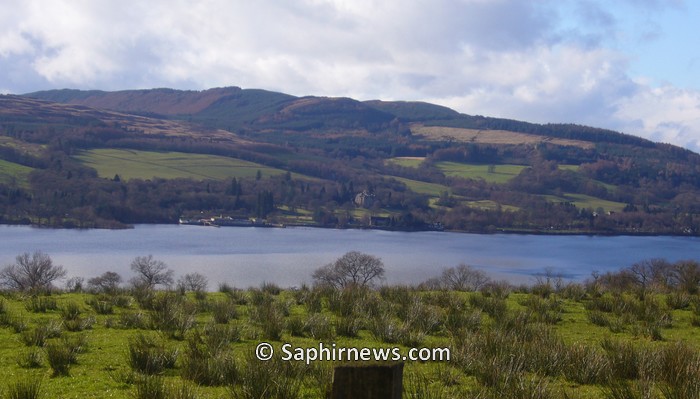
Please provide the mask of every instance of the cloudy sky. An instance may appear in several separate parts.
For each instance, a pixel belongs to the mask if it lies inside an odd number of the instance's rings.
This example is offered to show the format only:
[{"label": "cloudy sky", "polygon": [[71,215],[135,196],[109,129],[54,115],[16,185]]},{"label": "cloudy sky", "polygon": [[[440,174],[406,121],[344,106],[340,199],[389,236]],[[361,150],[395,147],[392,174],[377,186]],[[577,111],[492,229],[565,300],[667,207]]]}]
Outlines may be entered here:
[{"label": "cloudy sky", "polygon": [[537,122],[569,122],[608,128],[686,147],[700,152],[700,72],[700,2],[691,0],[234,0],[146,0],[0,0],[0,93],[20,93],[57,88],[113,90],[162,87],[197,90],[223,86],[267,89],[297,95],[347,96],[362,100],[420,100],[446,105],[461,112]]}]

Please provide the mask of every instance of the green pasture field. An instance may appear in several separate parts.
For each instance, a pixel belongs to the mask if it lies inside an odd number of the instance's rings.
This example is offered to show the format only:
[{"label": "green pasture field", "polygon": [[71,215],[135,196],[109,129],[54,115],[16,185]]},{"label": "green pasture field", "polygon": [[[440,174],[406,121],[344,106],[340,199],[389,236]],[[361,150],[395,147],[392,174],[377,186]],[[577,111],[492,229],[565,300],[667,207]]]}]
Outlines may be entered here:
[{"label": "green pasture field", "polygon": [[18,164],[2,160],[0,160],[0,182],[7,184],[13,182],[13,181],[17,182],[20,186],[28,184],[28,179],[29,173],[33,172],[33,168]]},{"label": "green pasture field", "polygon": [[[404,397],[434,397],[447,398],[480,397],[494,398],[504,391],[521,389],[489,380],[488,368],[495,368],[495,373],[504,373],[547,397],[605,398],[616,377],[604,375],[619,366],[617,353],[608,352],[606,341],[639,349],[657,370],[649,382],[653,393],[664,389],[665,358],[679,345],[697,357],[700,352],[700,296],[684,296],[680,305],[670,308],[674,294],[650,294],[643,302],[630,292],[618,297],[607,293],[590,295],[581,286],[556,290],[550,285],[543,291],[518,291],[508,294],[448,291],[427,291],[406,287],[385,287],[375,290],[326,291],[317,289],[283,290],[265,284],[260,288],[201,294],[156,291],[149,305],[127,291],[111,294],[63,293],[34,297],[9,292],[0,298],[0,390],[4,393],[14,382],[41,379],[42,398],[141,398],[136,389],[143,376],[130,361],[130,349],[138,336],[146,336],[178,359],[151,378],[160,380],[167,386],[179,386],[191,377],[184,378],[194,341],[204,348],[218,336],[210,331],[227,331],[229,340],[221,350],[232,355],[225,361],[236,366],[234,381],[224,384],[190,384],[190,398],[250,398],[241,393],[252,369],[264,374],[266,369],[296,373],[296,393],[287,398],[322,398],[332,382],[332,367],[339,362],[291,361],[280,370],[278,365],[251,360],[254,349],[261,342],[270,342],[280,359],[284,342],[300,348],[318,348],[321,342],[328,346],[364,348],[399,348],[404,355],[411,348],[450,348],[450,361],[406,361],[404,371]],[[81,349],[66,375],[55,375],[46,355],[51,344],[82,341]],[[182,330],[157,327],[164,319],[180,320],[185,313],[192,316]],[[567,361],[600,362],[584,372],[568,368]],[[257,379],[253,383],[291,383],[273,372]],[[41,343],[34,343],[35,332],[50,325],[54,334]],[[90,320],[82,331],[69,331],[70,320]],[[96,301],[110,304],[109,312],[102,314],[93,305]],[[514,373],[512,359],[519,359],[527,371]],[[228,316],[222,321],[216,308],[226,306]],[[54,303],[47,309],[38,309],[30,303]],[[347,335],[348,321],[357,325],[355,332]],[[638,353],[624,362],[643,362]],[[605,323],[591,321],[595,312]],[[631,377],[624,381],[635,383],[640,377]],[[141,318],[138,326],[127,321]],[[37,360],[28,364],[33,352]]]},{"label": "green pasture field", "polygon": [[501,164],[493,165],[493,171],[489,173],[489,165],[481,164],[472,164],[452,162],[439,162],[434,165],[443,172],[446,176],[463,178],[468,179],[482,179],[487,182],[491,183],[502,184],[506,183],[519,174],[527,166],[508,164]]},{"label": "green pasture field", "polygon": [[391,158],[387,160],[388,163],[395,164],[400,166],[417,168],[426,159],[423,157],[394,157],[396,158]]},{"label": "green pasture field", "polygon": [[578,208],[595,210],[601,208],[606,211],[621,212],[627,204],[606,200],[583,194],[567,193],[562,197],[548,195],[544,197],[553,202],[571,202]]},{"label": "green pasture field", "polygon": [[93,167],[101,177],[111,178],[118,174],[123,179],[140,179],[163,178],[168,179],[181,178],[223,180],[233,178],[254,178],[259,170],[264,177],[286,173],[282,170],[239,159],[211,155],[171,152],[159,152],[113,149],[93,149],[80,154],[74,157],[87,166]]},{"label": "green pasture field", "polygon": [[576,172],[579,170],[579,165],[567,164],[562,164],[558,165],[558,168],[562,170],[567,170],[571,171]]},{"label": "green pasture field", "polygon": [[439,184],[420,181],[416,180],[393,176],[387,176],[387,177],[395,179],[405,184],[411,190],[417,193],[437,197],[439,197],[442,193],[447,191],[448,193],[451,191],[449,187],[444,185]]},{"label": "green pasture field", "polygon": [[[476,201],[468,201],[462,202],[466,205],[473,208],[477,208],[489,210],[496,210],[498,207],[498,203],[494,201],[490,200],[480,200]],[[515,206],[507,205],[501,205],[501,210],[504,211],[514,212],[520,210],[520,208]]]}]

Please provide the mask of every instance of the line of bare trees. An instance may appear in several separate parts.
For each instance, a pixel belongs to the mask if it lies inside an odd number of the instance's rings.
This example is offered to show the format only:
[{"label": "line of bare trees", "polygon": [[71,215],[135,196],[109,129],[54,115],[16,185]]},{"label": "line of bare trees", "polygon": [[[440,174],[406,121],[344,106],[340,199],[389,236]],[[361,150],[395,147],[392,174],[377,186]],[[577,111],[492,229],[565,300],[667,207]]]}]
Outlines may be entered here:
[{"label": "line of bare trees", "polygon": [[[55,264],[49,255],[40,251],[36,251],[32,253],[24,253],[17,256],[14,263],[6,266],[0,272],[0,285],[7,289],[33,294],[50,292],[56,288],[54,284],[66,277],[67,273],[63,266]],[[133,289],[150,291],[160,287],[167,288],[174,287],[183,291],[203,292],[207,291],[208,282],[205,276],[199,273],[190,273],[180,277],[175,286],[174,273],[164,262],[156,259],[151,255],[135,257],[130,266],[135,275],[129,282]],[[94,292],[115,293],[120,289],[123,279],[117,272],[107,271],[101,275],[88,279],[86,288],[82,277],[71,277],[66,284],[67,288],[72,291],[79,291],[84,288]]]},{"label": "line of bare trees", "polygon": [[[693,260],[681,260],[673,263],[663,259],[650,259],[639,262],[615,272],[595,273],[583,283],[590,292],[634,292],[642,301],[648,294],[678,292],[691,295],[700,294],[700,262]],[[34,294],[48,292],[55,289],[54,283],[65,278],[67,273],[63,266],[54,264],[50,256],[40,251],[18,255],[13,263],[0,270],[0,285],[6,289]],[[371,287],[384,280],[385,272],[384,264],[380,258],[356,251],[350,251],[331,263],[317,269],[312,276],[315,285],[338,289],[350,287]],[[163,262],[148,255],[134,258],[130,266],[134,276],[129,281],[129,286],[136,291],[152,291],[159,288],[175,288],[183,292],[205,293],[209,284],[205,276],[196,272],[183,275],[175,282],[173,271]],[[476,291],[503,283],[492,281],[485,272],[465,264],[443,269],[441,275],[427,280],[419,285],[420,289],[433,290]],[[87,280],[87,286],[83,278],[73,277],[66,282],[69,291],[84,290],[112,294],[122,289],[123,277],[114,271],[107,271],[101,275]],[[532,289],[543,289],[555,292],[563,287],[563,278],[547,274],[538,278]]]}]

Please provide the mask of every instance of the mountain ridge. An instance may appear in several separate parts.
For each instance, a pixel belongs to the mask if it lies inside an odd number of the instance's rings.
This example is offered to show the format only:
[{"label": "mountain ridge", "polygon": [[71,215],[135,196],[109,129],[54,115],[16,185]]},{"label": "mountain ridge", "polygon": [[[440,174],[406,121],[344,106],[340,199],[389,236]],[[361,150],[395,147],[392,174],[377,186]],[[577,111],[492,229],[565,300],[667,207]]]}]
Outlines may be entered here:
[{"label": "mountain ridge", "polygon": [[[87,91],[67,89],[43,91],[24,94],[23,96],[117,111],[143,113],[171,117],[188,118],[214,127],[226,129],[238,129],[253,126],[260,128],[279,128],[306,129],[326,127],[347,127],[358,121],[366,124],[370,121],[371,127],[388,123],[395,118],[407,123],[422,121],[437,126],[492,130],[503,130],[561,138],[571,138],[585,141],[624,143],[647,146],[654,145],[652,141],[640,137],[606,129],[573,124],[539,124],[516,120],[463,114],[446,107],[419,101],[386,101],[376,100],[360,101],[344,97],[325,97],[309,96],[299,97],[277,92],[258,89],[248,89],[233,86],[196,91],[192,90],[158,89],[108,91]],[[308,123],[299,123],[299,117],[292,110],[309,110],[303,104],[310,101],[316,101],[315,112],[326,118],[334,111],[347,114],[350,110],[357,113],[333,124],[320,122],[317,117]],[[338,103],[348,108],[350,102],[354,105],[354,109],[339,109]],[[365,107],[373,109],[382,114],[370,113]]]},{"label": "mountain ridge", "polygon": [[700,234],[700,156],[690,150],[600,128],[570,124],[540,124],[461,113],[439,105],[413,101],[360,101],[345,97],[296,96],[264,90],[228,87],[196,91],[157,89],[111,92],[99,91],[59,90],[31,93],[24,96],[0,96],[0,222],[83,227],[106,227],[142,223],[172,223],[201,214],[264,218],[279,224],[419,230],[441,228],[455,231],[566,234]]}]

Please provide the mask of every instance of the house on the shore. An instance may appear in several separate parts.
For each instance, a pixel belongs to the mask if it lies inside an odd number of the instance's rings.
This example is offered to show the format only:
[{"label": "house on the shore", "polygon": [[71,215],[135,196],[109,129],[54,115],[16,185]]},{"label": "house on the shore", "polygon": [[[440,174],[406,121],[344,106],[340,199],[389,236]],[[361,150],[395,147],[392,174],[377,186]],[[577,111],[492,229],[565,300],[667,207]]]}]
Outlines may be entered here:
[{"label": "house on the shore", "polygon": [[355,197],[354,202],[356,206],[366,208],[371,208],[374,203],[375,199],[375,194],[371,193],[366,192],[368,191],[364,191],[360,193],[358,193]]}]

